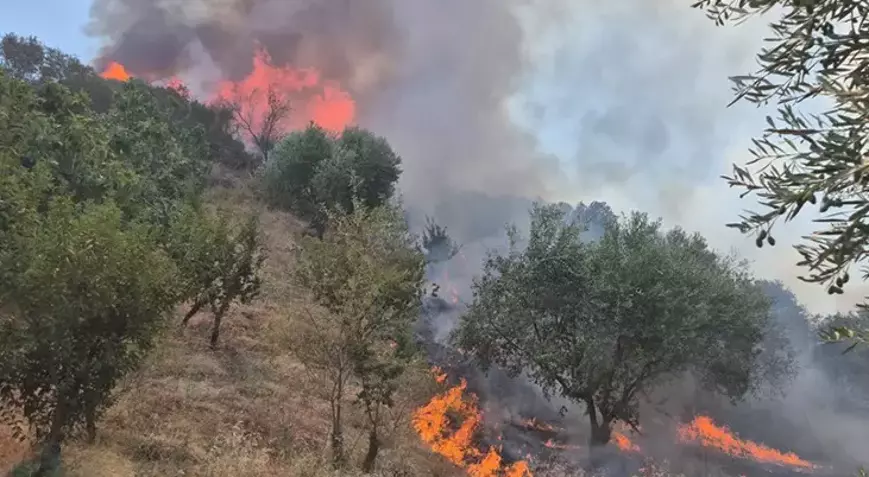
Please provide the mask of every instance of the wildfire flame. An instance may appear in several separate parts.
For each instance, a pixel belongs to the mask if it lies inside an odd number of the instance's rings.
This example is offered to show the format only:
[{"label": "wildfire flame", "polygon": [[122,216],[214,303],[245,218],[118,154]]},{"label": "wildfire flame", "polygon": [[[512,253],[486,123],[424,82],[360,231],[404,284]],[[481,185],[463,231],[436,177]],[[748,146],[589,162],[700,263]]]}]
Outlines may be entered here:
[{"label": "wildfire flame", "polygon": [[[253,117],[263,117],[267,103],[267,93],[270,89],[282,99],[290,102],[293,113],[283,132],[303,128],[311,121],[328,130],[341,131],[353,121],[355,114],[355,104],[348,93],[335,82],[322,79],[318,71],[309,68],[301,69],[274,66],[269,55],[263,49],[259,49],[253,59],[253,71],[239,82],[223,81],[218,84],[214,100],[229,100],[252,97],[253,101],[242,101],[243,114],[249,114]],[[245,112],[244,108],[254,108]]]},{"label": "wildfire flame", "polygon": [[[291,109],[290,117],[280,127],[280,132],[285,133],[303,128],[312,122],[328,130],[338,132],[354,122],[356,105],[350,95],[335,82],[323,79],[318,71],[308,68],[298,69],[274,66],[268,54],[261,49],[254,54],[252,71],[244,78],[236,82],[225,80],[219,82],[207,102],[216,103],[226,101],[237,103],[243,115],[256,119],[264,117],[268,103],[267,95],[270,90],[280,99],[289,102]],[[104,79],[126,81],[134,76],[123,64],[112,60],[99,75]],[[135,76],[154,84],[161,84],[180,92],[184,83],[178,78],[137,72]]]},{"label": "wildfire flame", "polygon": [[126,81],[130,79],[131,75],[127,71],[125,67],[121,64],[113,61],[109,63],[100,75],[104,79],[120,81]]},{"label": "wildfire flame", "polygon": [[443,278],[443,282],[450,296],[449,298],[450,302],[454,305],[458,304],[460,300],[460,295],[455,285],[451,282],[449,274],[445,269],[442,274]]},{"label": "wildfire flame", "polygon": [[465,396],[467,382],[463,379],[460,384],[433,398],[425,405],[415,411],[413,418],[413,425],[420,438],[436,453],[442,456],[452,463],[466,470],[470,477],[532,477],[527,461],[518,461],[506,467],[502,466],[502,458],[497,449],[491,446],[485,454],[474,445],[473,438],[482,420],[474,395]]},{"label": "wildfire flame", "polygon": [[633,443],[626,435],[622,433],[617,431],[613,431],[612,436],[612,440],[615,445],[623,451],[639,452],[640,450],[639,446]]},{"label": "wildfire flame", "polygon": [[556,442],[549,438],[544,444],[545,447],[553,449],[566,450],[577,450],[583,448],[579,445],[561,444]]},{"label": "wildfire flame", "polygon": [[447,378],[447,374],[439,367],[435,365],[432,369],[432,372],[437,383],[442,384],[444,384]]},{"label": "wildfire flame", "polygon": [[556,432],[561,429],[555,427],[550,424],[538,421],[534,418],[522,420],[522,426],[530,429],[548,432]]},{"label": "wildfire flame", "polygon": [[758,462],[792,466],[805,469],[812,469],[816,466],[793,453],[784,453],[761,444],[750,441],[744,441],[735,436],[725,427],[716,425],[710,417],[704,416],[697,416],[691,423],[681,425],[678,431],[679,437],[683,442],[697,442],[704,446],[714,448],[732,456],[752,459]]}]

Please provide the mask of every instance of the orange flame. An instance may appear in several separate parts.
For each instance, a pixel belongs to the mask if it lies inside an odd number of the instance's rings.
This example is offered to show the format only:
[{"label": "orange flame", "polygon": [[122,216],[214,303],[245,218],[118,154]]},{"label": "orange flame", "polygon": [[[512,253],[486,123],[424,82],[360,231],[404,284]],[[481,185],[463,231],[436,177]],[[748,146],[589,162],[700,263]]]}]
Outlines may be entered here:
[{"label": "orange flame", "polygon": [[[466,470],[470,477],[532,477],[528,465],[525,461],[519,461],[506,467],[502,466],[501,457],[497,449],[491,446],[486,454],[474,446],[473,438],[482,419],[474,395],[464,396],[467,384],[463,379],[460,384],[433,398],[425,405],[416,410],[413,417],[413,425],[420,438],[436,453],[441,455],[452,463]],[[458,429],[451,430],[458,424]]]},{"label": "orange flame", "polygon": [[808,469],[815,468],[815,465],[801,458],[793,453],[785,453],[751,441],[743,441],[734,435],[725,427],[718,427],[711,418],[706,416],[697,416],[691,423],[681,425],[678,431],[680,440],[684,442],[689,441],[699,442],[703,446],[715,448],[723,452],[736,457],[749,458],[759,462],[793,466]]},{"label": "orange flame", "polygon": [[[237,82],[225,80],[219,82],[210,98],[211,102],[227,101],[238,102],[243,114],[257,120],[264,117],[268,103],[266,95],[270,88],[281,100],[290,102],[291,112],[289,119],[280,126],[283,133],[304,128],[311,122],[331,131],[341,131],[354,121],[356,105],[348,93],[342,89],[336,82],[322,79],[318,71],[311,69],[294,69],[290,67],[279,67],[272,65],[270,56],[261,48],[255,54],[253,61],[253,69],[248,76]],[[137,77],[154,84],[161,84],[180,93],[184,90],[182,81],[177,77],[158,74],[136,74]],[[100,74],[101,78],[125,82],[134,76],[120,63],[112,60]]]},{"label": "orange flame", "polygon": [[435,366],[432,368],[432,372],[437,383],[442,384],[446,381],[447,377],[447,376],[439,366]]},{"label": "orange flame", "polygon": [[271,89],[280,99],[291,103],[292,115],[282,129],[281,133],[304,128],[311,121],[327,130],[341,131],[355,119],[355,104],[348,93],[341,89],[336,82],[324,80],[316,70],[274,66],[269,55],[262,49],[258,49],[253,60],[253,69],[249,75],[238,82],[222,81],[218,84],[214,100],[234,101],[244,99],[241,103],[242,113],[253,118],[263,117],[267,107],[267,92]]},{"label": "orange flame", "polygon": [[537,421],[534,417],[531,419],[527,419],[522,421],[522,426],[526,428],[536,430],[550,432],[555,432],[561,430],[547,423]]},{"label": "orange flame", "polygon": [[623,451],[639,452],[640,448],[629,439],[626,435],[622,433],[617,431],[613,431],[612,435],[612,439],[616,446]]},{"label": "orange flame", "polygon": [[455,305],[460,301],[460,295],[455,285],[450,281],[450,277],[448,272],[445,269],[443,272],[443,282],[446,288],[450,295],[450,302]]},{"label": "orange flame", "polygon": [[130,80],[131,76],[123,65],[119,63],[112,61],[106,67],[100,75],[104,79],[120,81],[125,81]]}]

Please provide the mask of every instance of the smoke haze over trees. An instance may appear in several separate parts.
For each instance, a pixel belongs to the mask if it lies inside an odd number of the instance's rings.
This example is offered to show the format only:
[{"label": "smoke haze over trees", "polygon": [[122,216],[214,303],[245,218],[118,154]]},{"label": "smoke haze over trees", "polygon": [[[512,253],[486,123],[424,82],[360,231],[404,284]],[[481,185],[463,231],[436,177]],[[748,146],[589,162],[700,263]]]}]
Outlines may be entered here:
[{"label": "smoke haze over trees", "polygon": [[[533,364],[570,362],[560,331],[541,337],[526,332],[524,354],[511,354],[495,331],[473,335],[459,351],[444,339],[460,323],[465,332],[489,318],[500,323],[589,309],[609,318],[621,307],[647,317],[676,316],[677,334],[583,316],[595,333],[576,333],[589,350],[609,349],[625,334],[660,345],[647,355],[668,356],[679,371],[697,365],[727,384],[735,405],[688,372],[612,404],[613,385],[588,394],[609,421],[596,429],[598,440],[612,421],[648,419],[636,441],[681,463],[695,459],[687,445],[660,432],[708,415],[744,436],[821,463],[852,467],[864,460],[867,420],[865,349],[841,357],[845,345],[818,345],[822,325],[866,327],[865,314],[813,314],[854,298],[822,302],[811,292],[790,293],[797,273],[785,230],[774,235],[779,246],[757,252],[754,242],[722,230],[723,216],[739,208],[715,176],[738,153],[752,123],[744,108],[718,113],[731,98],[717,86],[752,59],[764,29],[749,21],[748,30],[715,29],[699,12],[677,2],[458,1],[380,0],[369,2],[246,0],[144,1],[96,0],[89,31],[104,44],[93,69],[32,39],[6,36],[0,61],[5,127],[0,129],[0,239],[0,312],[7,340],[0,366],[0,394],[12,408],[30,398],[26,417],[39,426],[45,467],[80,426],[89,434],[105,409],[110,433],[145,409],[171,413],[193,402],[201,417],[198,437],[219,433],[210,420],[241,413],[240,442],[268,442],[247,471],[280,476],[288,461],[331,443],[335,465],[420,474],[435,466],[410,467],[406,445],[419,446],[417,436],[400,436],[410,412],[461,379],[480,399],[479,432],[468,438],[486,460],[486,445],[499,446],[507,465],[522,461],[529,445],[536,455],[570,456],[561,446],[585,445],[589,433],[583,405],[542,392]],[[238,129],[238,111],[214,100],[230,81],[245,82],[264,59],[283,74],[254,77],[287,80],[289,120],[268,131],[263,168]],[[216,442],[177,442],[178,428],[167,425],[123,442],[143,451],[112,450],[140,466],[176,459],[185,470],[220,459],[196,453]],[[674,248],[657,230],[634,248],[612,231],[635,224],[613,213],[637,209],[704,235],[709,245],[673,234]],[[113,384],[134,371],[167,398],[157,407],[111,407]],[[679,267],[673,256],[707,266],[736,243],[737,256],[756,259],[753,272],[730,281],[698,280],[713,267]],[[584,227],[555,241],[586,266],[578,280],[564,263],[511,274],[524,261],[547,265],[552,251],[540,230],[564,232],[573,223]],[[425,310],[415,329],[430,359],[456,365],[437,384],[403,346],[419,306]],[[607,352],[594,355],[621,385],[631,380],[637,359],[610,368]],[[207,352],[198,344],[200,307],[213,312],[212,345]],[[78,339],[64,347],[56,336],[20,324],[57,323]],[[163,335],[165,319],[179,304],[189,331]],[[668,291],[697,299],[672,300],[649,273],[661,268],[671,272]],[[71,379],[45,372],[60,356],[81,372]],[[439,294],[418,303],[422,264]],[[561,431],[530,431],[515,422],[532,415]],[[271,343],[276,326],[300,330],[290,345]],[[542,225],[528,212],[541,200],[557,219]],[[342,121],[324,123],[316,113],[339,104]],[[124,81],[107,81],[96,73],[111,65],[125,72]],[[511,223],[528,239],[511,245],[503,231]],[[411,254],[406,271],[384,249]],[[367,440],[370,457],[359,455],[349,436]],[[96,271],[108,260],[130,262],[110,273]],[[167,335],[167,348],[147,358],[144,352]],[[89,396],[78,410],[64,397],[81,392]],[[716,301],[737,282],[744,294]],[[370,337],[356,332],[368,325],[387,329]],[[303,317],[313,293],[321,310]],[[306,284],[287,280],[292,271],[308,274]],[[479,358],[497,363],[485,377]],[[632,268],[623,266],[627,257],[647,257]],[[100,279],[91,288],[78,269]],[[419,245],[405,235],[408,229],[420,232]],[[171,380],[190,369],[190,383]],[[700,315],[703,334],[688,326]],[[767,297],[772,320],[759,311]],[[322,379],[313,389],[301,376]],[[545,137],[540,131],[561,131],[560,138]],[[593,372],[570,377],[593,382]],[[710,331],[728,337],[729,350]],[[88,292],[100,298],[80,304]],[[157,366],[167,356],[180,362]]]}]

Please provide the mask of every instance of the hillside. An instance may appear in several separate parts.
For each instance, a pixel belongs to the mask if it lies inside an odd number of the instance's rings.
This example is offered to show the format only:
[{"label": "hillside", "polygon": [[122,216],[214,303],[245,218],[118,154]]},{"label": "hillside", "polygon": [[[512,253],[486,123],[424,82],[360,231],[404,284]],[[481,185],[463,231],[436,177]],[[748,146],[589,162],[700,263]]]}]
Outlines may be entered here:
[{"label": "hillside", "polygon": [[[278,88],[246,90],[244,81],[214,97],[196,95],[171,77],[157,81],[115,64],[100,72],[31,38],[6,35],[0,57],[0,424],[0,472],[14,477],[189,476],[417,476],[516,477],[710,475],[708,453],[718,475],[824,475],[860,465],[866,408],[852,386],[865,378],[865,361],[855,352],[846,363],[817,346],[817,328],[793,295],[779,284],[758,280],[746,263],[712,249],[704,237],[635,210],[617,216],[606,202],[572,205],[478,192],[453,193],[428,203],[405,204],[404,160],[385,137],[358,125],[292,122],[292,91]],[[862,328],[866,315],[825,317],[826,322]],[[290,74],[262,57],[258,67]],[[16,442],[14,429],[26,429],[28,440]]]},{"label": "hillside", "polygon": [[[302,476],[332,475],[327,471],[328,403],[322,396],[322,388],[287,351],[286,333],[292,333],[294,315],[309,305],[303,293],[289,284],[288,273],[293,265],[292,249],[294,237],[302,231],[298,222],[288,213],[264,210],[260,213],[269,256],[263,269],[264,287],[262,296],[251,305],[234,307],[226,319],[221,347],[212,351],[206,342],[211,319],[205,314],[196,315],[186,330],[174,328],[187,308],[183,308],[141,370],[125,380],[118,391],[118,401],[110,408],[100,426],[96,444],[90,446],[78,441],[65,450],[66,477],[184,476],[233,477],[273,475]],[[418,383],[404,387],[390,445],[383,453],[383,475],[454,475],[449,467],[424,449],[409,425],[409,409],[425,401],[434,381],[426,374],[420,374]],[[224,171],[206,195],[208,204],[242,212],[258,207],[247,179]],[[5,473],[26,450],[0,433],[0,473]],[[350,407],[348,446],[356,459],[364,450],[360,419]]]}]

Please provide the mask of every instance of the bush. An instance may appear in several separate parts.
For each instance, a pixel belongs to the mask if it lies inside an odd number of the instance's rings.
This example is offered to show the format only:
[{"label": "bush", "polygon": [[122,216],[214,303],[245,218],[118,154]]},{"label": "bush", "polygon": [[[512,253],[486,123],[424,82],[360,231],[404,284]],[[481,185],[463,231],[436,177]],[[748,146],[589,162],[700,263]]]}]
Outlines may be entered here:
[{"label": "bush", "polygon": [[401,159],[391,148],[385,139],[361,128],[349,128],[337,137],[312,124],[303,131],[292,133],[279,143],[266,166],[263,185],[266,198],[273,206],[293,211],[301,218],[310,222],[315,229],[322,233],[325,211],[337,209],[348,213],[353,211],[355,196],[363,206],[371,208],[383,205],[393,196],[395,185],[401,173],[400,165]]},{"label": "bush", "polygon": [[55,461],[66,436],[85,426],[90,437],[94,436],[96,419],[110,402],[110,394],[118,379],[135,367],[148,349],[165,315],[177,301],[174,264],[160,249],[152,229],[143,225],[125,226],[119,209],[112,204],[79,206],[62,197],[50,203],[44,217],[33,221],[35,227],[18,236],[14,244],[15,256],[4,256],[19,262],[19,272],[0,285],[0,396],[0,408],[21,409],[42,444],[41,467]]}]

